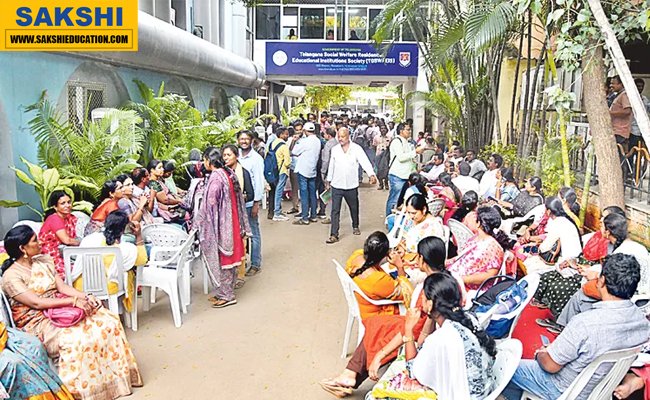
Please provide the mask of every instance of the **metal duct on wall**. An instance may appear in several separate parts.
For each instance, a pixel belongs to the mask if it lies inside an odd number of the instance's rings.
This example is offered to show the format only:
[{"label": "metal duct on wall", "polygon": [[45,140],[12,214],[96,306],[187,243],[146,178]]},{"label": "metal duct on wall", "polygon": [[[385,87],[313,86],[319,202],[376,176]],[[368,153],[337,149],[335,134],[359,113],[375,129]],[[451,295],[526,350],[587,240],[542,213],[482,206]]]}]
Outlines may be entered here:
[{"label": "metal duct on wall", "polygon": [[139,16],[139,52],[75,52],[70,55],[83,57],[119,65],[179,75],[186,77],[224,84],[231,86],[251,88],[258,88],[263,85],[265,78],[264,68],[258,64],[246,58],[241,57],[172,25],[140,11]]}]

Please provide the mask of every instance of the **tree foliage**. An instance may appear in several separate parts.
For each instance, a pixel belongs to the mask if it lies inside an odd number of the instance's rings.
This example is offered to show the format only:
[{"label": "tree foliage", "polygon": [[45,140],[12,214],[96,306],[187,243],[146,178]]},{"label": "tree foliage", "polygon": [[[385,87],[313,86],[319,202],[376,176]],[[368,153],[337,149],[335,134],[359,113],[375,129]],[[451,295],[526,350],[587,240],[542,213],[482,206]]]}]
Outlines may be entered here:
[{"label": "tree foliage", "polygon": [[492,137],[498,116],[494,94],[498,87],[500,65],[507,43],[516,34],[517,18],[515,10],[510,0],[481,0],[450,2],[442,0],[389,0],[377,19],[377,29],[373,38],[378,46],[398,36],[402,26],[408,27],[420,45],[420,56],[424,59],[430,90],[426,105],[439,117],[446,121],[451,134],[459,138],[469,147],[479,148],[488,143]]},{"label": "tree foliage", "polygon": [[144,135],[139,126],[142,121],[134,111],[110,110],[102,120],[91,122],[85,121],[79,129],[75,129],[46,97],[46,92],[43,92],[37,102],[26,107],[26,112],[35,112],[34,117],[27,123],[38,144],[38,158],[41,165],[51,169],[56,169],[62,178],[76,179],[91,183],[92,186],[82,185],[78,187],[91,198],[95,197],[104,181],[125,172],[129,172],[138,165],[137,161],[143,149]]},{"label": "tree foliage", "polygon": [[350,99],[352,88],[345,86],[308,86],[306,89],[305,100],[306,104],[315,112],[327,110],[333,105],[343,105]]}]

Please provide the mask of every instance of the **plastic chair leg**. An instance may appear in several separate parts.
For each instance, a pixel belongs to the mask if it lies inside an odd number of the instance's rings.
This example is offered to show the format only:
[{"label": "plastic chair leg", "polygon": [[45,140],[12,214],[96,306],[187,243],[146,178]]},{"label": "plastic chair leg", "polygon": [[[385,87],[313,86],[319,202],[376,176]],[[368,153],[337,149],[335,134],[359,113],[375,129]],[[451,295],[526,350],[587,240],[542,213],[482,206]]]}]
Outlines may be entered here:
[{"label": "plastic chair leg", "polygon": [[174,321],[175,327],[180,328],[182,323],[181,316],[180,305],[180,301],[178,287],[177,283],[170,283],[170,285],[168,288],[169,292],[168,292],[170,299],[170,304]]},{"label": "plastic chair leg", "polygon": [[151,290],[150,301],[152,304],[156,302],[156,292],[157,288],[156,287],[152,287]]},{"label": "plastic chair leg", "polygon": [[343,346],[341,357],[342,358],[346,358],[348,353],[349,342],[351,334],[354,318],[352,315],[348,315],[345,331]]},{"label": "plastic chair leg", "polygon": [[144,311],[148,311],[150,310],[151,300],[151,287],[149,286],[142,286],[142,290],[143,308]]},{"label": "plastic chair leg", "polygon": [[207,267],[203,262],[201,259],[201,261],[203,269],[203,290],[205,295],[209,294],[209,273]]},{"label": "plastic chair leg", "polygon": [[138,328],[138,308],[137,295],[132,303],[132,310],[130,314],[131,325],[131,329],[136,332]]},{"label": "plastic chair leg", "polygon": [[192,261],[185,262],[183,273],[183,287],[184,301],[184,305],[187,306],[191,304],[191,275],[190,273],[192,265]]},{"label": "plastic chair leg", "polygon": [[112,312],[119,315],[120,311],[120,309],[118,301],[118,296],[112,295],[110,295],[108,299],[109,309]]},{"label": "plastic chair leg", "polygon": [[358,325],[358,337],[357,346],[360,344],[365,334],[365,328],[363,324],[360,319],[357,319]]}]

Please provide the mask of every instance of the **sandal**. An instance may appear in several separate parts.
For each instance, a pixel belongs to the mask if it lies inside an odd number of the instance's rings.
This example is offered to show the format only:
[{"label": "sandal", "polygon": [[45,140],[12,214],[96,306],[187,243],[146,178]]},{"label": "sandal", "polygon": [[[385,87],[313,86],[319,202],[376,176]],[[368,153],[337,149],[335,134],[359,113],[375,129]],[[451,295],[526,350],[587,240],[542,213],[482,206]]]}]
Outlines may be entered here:
[{"label": "sandal", "polygon": [[339,241],[339,238],[336,236],[332,235],[324,242],[327,244],[331,244],[335,243]]},{"label": "sandal", "polygon": [[212,296],[208,298],[208,300],[209,302],[214,304],[215,303],[219,301],[220,299],[216,296]]},{"label": "sandal", "polygon": [[240,289],[245,285],[246,281],[243,279],[238,278],[235,284],[234,288],[236,289]]},{"label": "sandal", "polygon": [[549,306],[536,300],[537,299],[533,299],[530,303],[531,306],[542,309],[548,309],[549,307]]},{"label": "sandal", "polygon": [[319,383],[322,389],[335,396],[338,398],[342,398],[352,394],[353,389],[350,387],[342,385],[339,383],[332,380],[327,380],[327,379],[320,382]]},{"label": "sandal", "polygon": [[235,305],[237,302],[237,300],[236,299],[230,300],[218,299],[217,301],[213,303],[212,308],[224,308],[231,305]]}]

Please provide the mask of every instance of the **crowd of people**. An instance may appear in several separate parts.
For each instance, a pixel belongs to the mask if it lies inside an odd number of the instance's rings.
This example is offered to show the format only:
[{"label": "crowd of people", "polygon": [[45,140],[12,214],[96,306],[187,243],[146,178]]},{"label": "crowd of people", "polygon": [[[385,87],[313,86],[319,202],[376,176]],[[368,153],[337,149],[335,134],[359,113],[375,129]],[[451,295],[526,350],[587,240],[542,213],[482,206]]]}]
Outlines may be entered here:
[{"label": "crowd of people", "polygon": [[[535,176],[519,180],[500,154],[488,154],[482,161],[477,152],[421,132],[413,138],[412,121],[394,124],[371,116],[336,119],[324,112],[319,119],[313,113],[284,127],[273,119],[263,134],[242,129],[235,144],[192,151],[189,162],[178,168],[173,161],[156,160],[106,182],[93,212],[85,225],[72,212],[72,199],[66,191],[53,191],[44,223],[38,232],[23,224],[12,229],[4,237],[5,260],[2,266],[2,290],[9,300],[15,328],[0,324],[0,394],[10,398],[113,399],[130,394],[133,386],[143,385],[138,366],[118,316],[103,308],[101,301],[83,292],[82,272],[73,265],[67,285],[61,246],[118,247],[123,256],[123,269],[133,277],[134,266],[146,265],[150,246],[142,237],[143,226],[163,223],[182,231],[198,230],[198,245],[214,290],[207,300],[217,309],[236,305],[236,290],[262,271],[262,237],[259,218],[261,204],[268,198],[267,219],[281,224],[294,214],[292,225],[330,224],[327,245],[340,241],[342,200],[350,210],[352,235],[361,235],[359,189],[364,173],[386,199],[385,231],[372,232],[346,262],[345,270],[369,299],[401,301],[407,310],[403,315],[395,304],[378,306],[357,296],[365,334],[344,371],[320,383],[324,390],[340,398],[349,395],[367,379],[377,380],[370,395],[374,398],[428,398],[483,399],[495,389],[494,361],[498,351],[494,337],[480,325],[471,303],[480,291],[504,290],[498,275],[524,276],[538,274],[540,283],[530,306],[549,310],[551,317],[537,320],[538,326],[559,336],[538,350],[534,360],[522,360],[502,397],[517,400],[524,389],[544,399],[556,399],[591,361],[605,352],[647,344],[650,337],[650,324],[644,312],[631,300],[633,296],[650,294],[649,257],[646,248],[629,237],[625,211],[617,207],[604,208],[599,231],[587,234],[578,217],[580,209],[575,191],[565,186],[557,193],[544,193],[542,178]],[[633,368],[614,393],[620,399],[647,385],[650,368]],[[110,292],[118,291],[117,267],[113,259],[104,259]],[[130,311],[136,288],[130,278],[123,307]],[[585,398],[606,371],[599,369],[580,396]],[[174,170],[189,178],[186,191],[176,184]],[[472,233],[464,239],[454,233],[453,225]],[[283,213],[284,199],[292,206]],[[53,371],[49,360],[55,361],[57,372]]]},{"label": "crowd of people", "polygon": [[[540,284],[529,306],[549,310],[551,317],[535,320],[539,327],[559,336],[536,352],[534,360],[523,359],[501,397],[518,400],[524,390],[544,399],[557,399],[589,363],[605,352],[650,344],[650,324],[644,310],[631,300],[635,296],[650,294],[649,255],[645,247],[629,238],[625,212],[617,207],[603,208],[600,231],[587,233],[579,220],[580,208],[575,191],[567,186],[555,193],[544,193],[542,178],[535,176],[518,180],[499,154],[490,154],[484,163],[473,149],[465,151],[458,142],[448,148],[425,133],[413,141],[410,123],[398,123],[390,130],[379,121],[380,130],[374,130],[374,121],[364,128],[364,137],[359,138],[357,120],[335,121],[337,131],[325,126],[321,117],[322,141],[320,162],[314,150],[312,162],[322,164],[323,191],[333,190],[331,215],[333,226],[327,244],[338,241],[341,198],[345,198],[351,211],[354,233],[358,233],[358,184],[363,170],[372,184],[379,182],[378,190],[388,190],[386,205],[386,231],[369,234],[362,249],[355,251],[346,262],[345,270],[369,299],[401,301],[407,310],[403,316],[394,304],[377,306],[357,295],[365,335],[342,373],[320,382],[323,389],[339,398],[349,395],[368,378],[377,381],[369,395],[373,398],[429,398],[482,399],[497,387],[493,370],[497,349],[494,340],[478,322],[478,317],[470,311],[476,291],[505,290],[497,283],[497,275],[505,273],[515,276],[539,275]],[[619,398],[626,398],[650,379],[650,368],[633,368],[613,393]],[[449,226],[450,219],[462,224],[473,234],[468,240],[458,241]],[[598,369],[579,397],[585,399],[608,369]],[[306,217],[295,224],[306,224],[318,220],[305,212]],[[292,152],[288,156],[300,158],[303,152]],[[317,130],[308,121],[309,132]],[[312,205],[303,199],[302,207]],[[383,147],[370,145],[382,141]],[[320,202],[321,211],[328,204]]]}]

